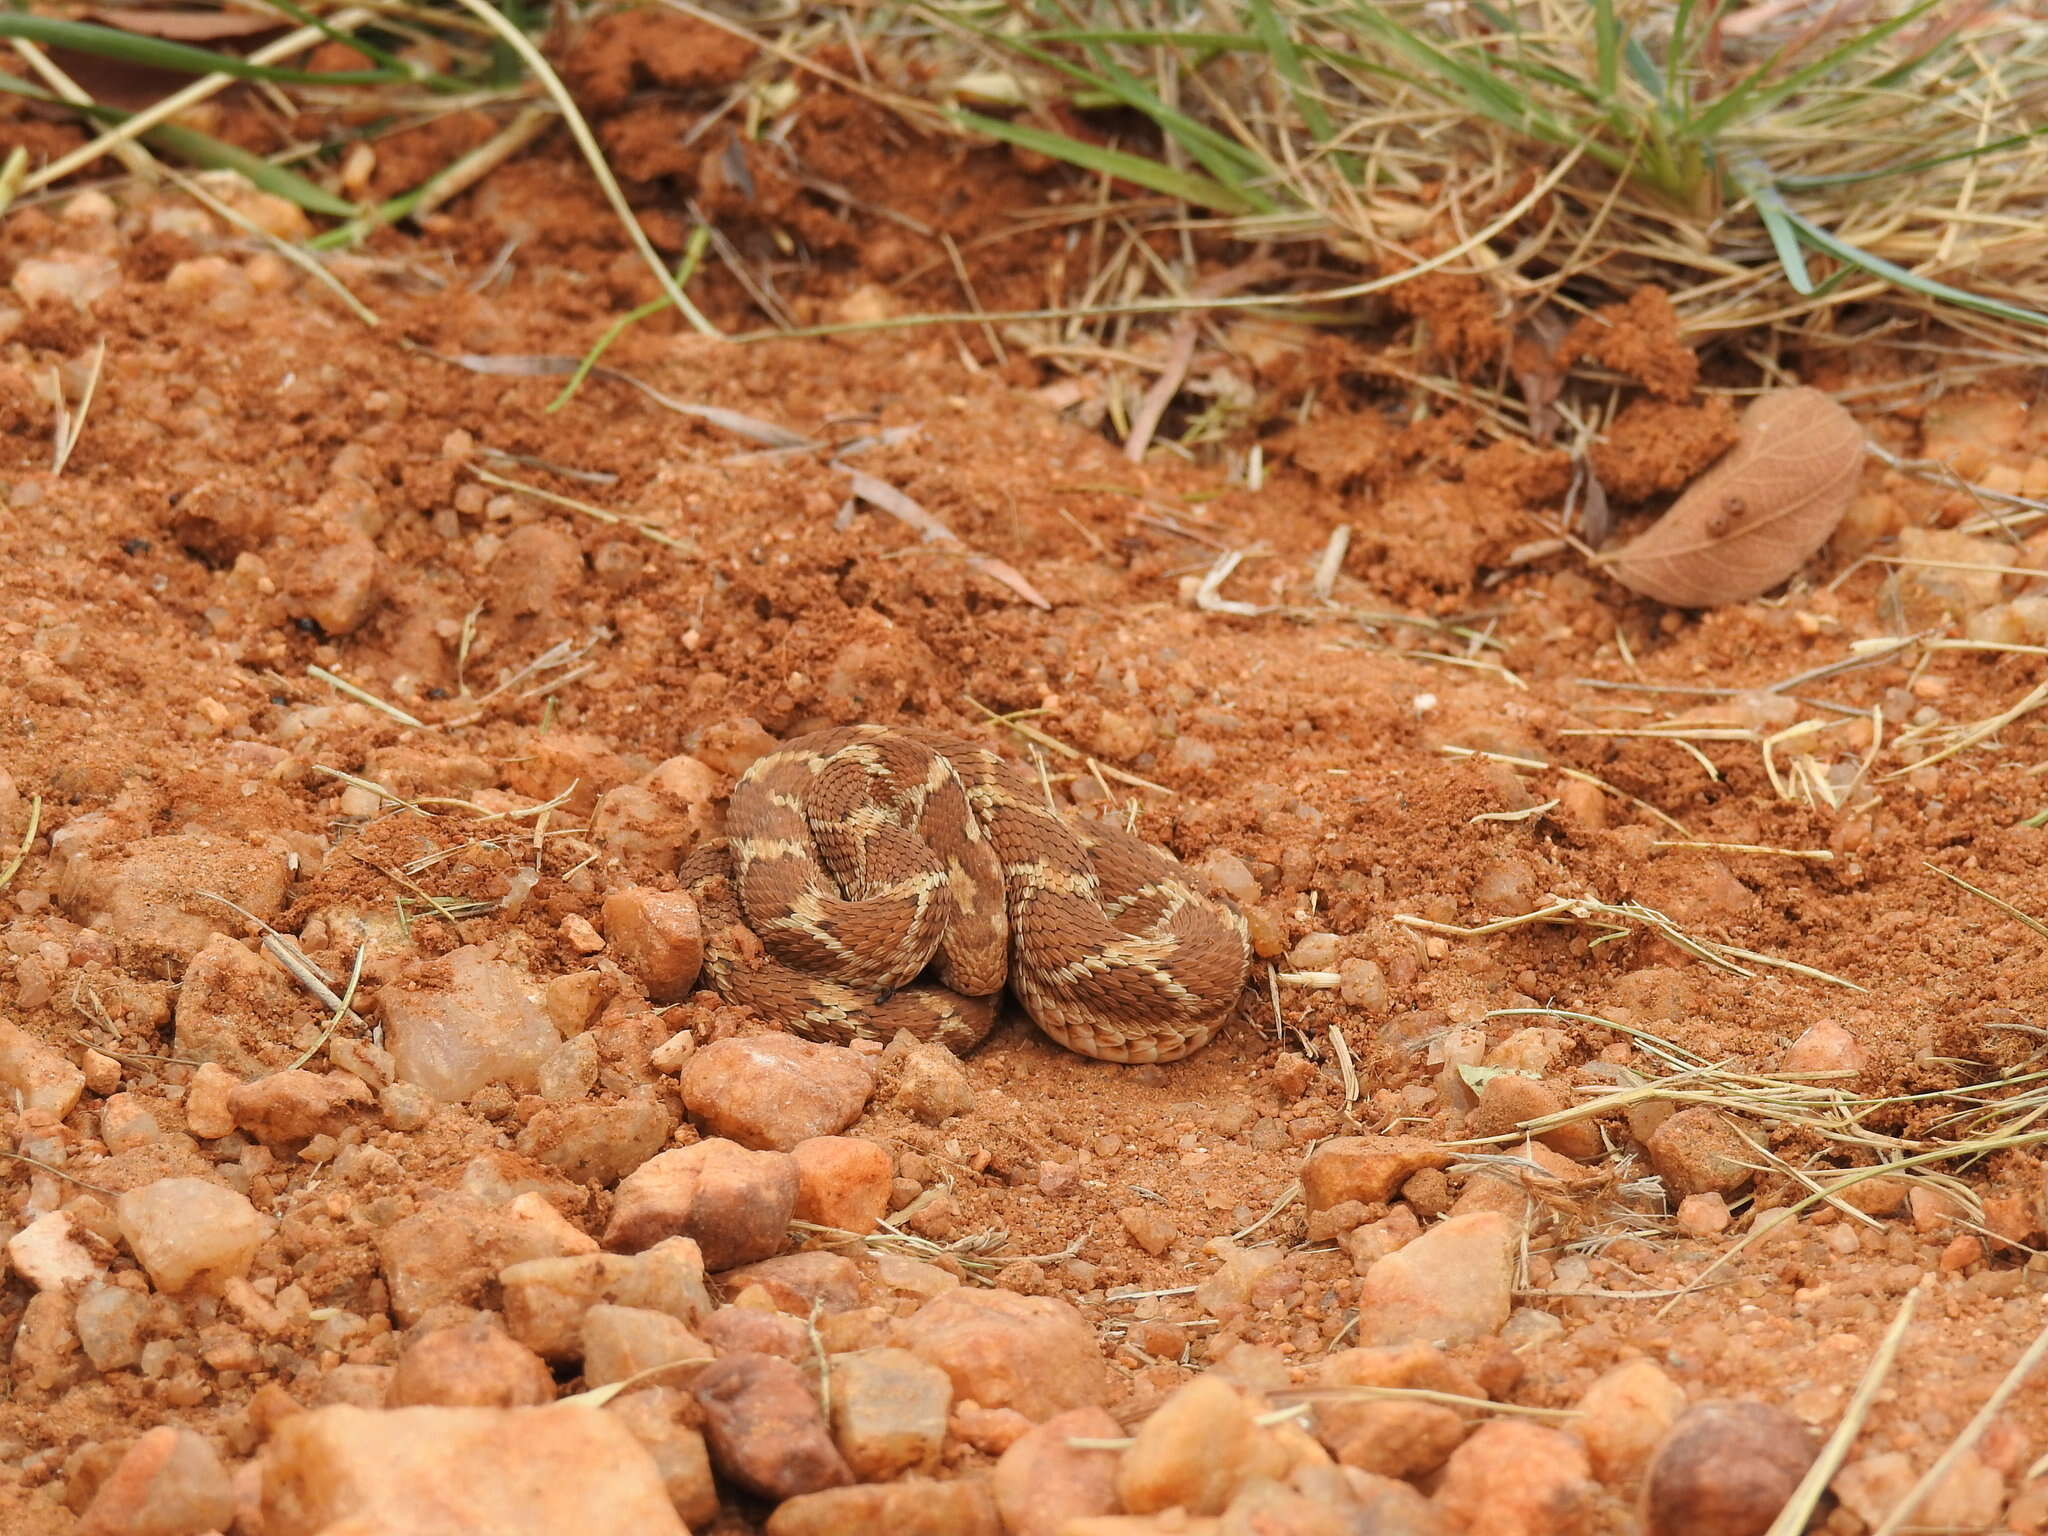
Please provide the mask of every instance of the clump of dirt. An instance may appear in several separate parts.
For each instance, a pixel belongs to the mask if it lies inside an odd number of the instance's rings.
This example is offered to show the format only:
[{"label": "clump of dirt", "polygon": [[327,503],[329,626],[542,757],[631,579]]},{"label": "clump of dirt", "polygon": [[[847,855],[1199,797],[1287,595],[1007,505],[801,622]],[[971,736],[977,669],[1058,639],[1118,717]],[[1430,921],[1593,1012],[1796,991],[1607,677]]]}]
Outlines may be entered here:
[{"label": "clump of dirt", "polygon": [[[880,719],[982,737],[1037,763],[1063,810],[1124,817],[1246,908],[1260,998],[1214,1046],[1173,1067],[1120,1068],[1063,1053],[1015,1019],[965,1063],[966,1110],[882,1095],[849,1131],[887,1152],[887,1206],[927,1268],[1075,1308],[1113,1368],[1100,1402],[1131,1426],[1209,1366],[1280,1405],[1381,1341],[1398,1259],[1450,1215],[1513,1223],[1512,1310],[1446,1349],[1443,1379],[1520,1409],[1576,1408],[1617,1365],[1647,1361],[1680,1401],[1760,1398],[1825,1434],[1907,1292],[1924,1299],[1841,1490],[1933,1462],[2040,1327],[2044,1182],[2023,1106],[2048,985],[2032,906],[2044,857],[2042,531],[2031,511],[1871,462],[1851,524],[1900,556],[1819,564],[1777,597],[1686,615],[1633,596],[1548,545],[1573,474],[1562,452],[1498,441],[1401,380],[1410,331],[1322,337],[1266,371],[1264,479],[1160,452],[1136,466],[1089,426],[1077,378],[971,327],[734,344],[650,321],[623,337],[595,376],[558,412],[559,373],[479,360],[578,356],[612,314],[652,292],[565,149],[550,145],[487,180],[447,228],[332,267],[383,322],[368,328],[291,267],[185,203],[76,192],[0,224],[0,636],[0,993],[8,1235],[68,1210],[102,1288],[139,1298],[136,1358],[105,1366],[82,1349],[74,1297],[14,1275],[0,1294],[14,1393],[0,1410],[9,1530],[68,1532],[135,1436],[177,1423],[246,1464],[296,1409],[375,1400],[434,1313],[405,1290],[410,1238],[460,1217],[481,1255],[521,1252],[512,1201],[555,1242],[601,1238],[638,1163],[702,1143],[679,1077],[694,1053],[760,1025],[702,996],[674,1003],[618,958],[611,896],[672,893],[676,859],[718,829],[721,796],[770,742],[828,724]],[[626,15],[577,45],[568,72],[644,197],[684,190],[747,215],[733,231],[784,319],[959,301],[944,242],[1055,195],[1007,153],[867,131],[880,109],[820,86],[778,165],[756,145],[664,157],[745,51]],[[1672,492],[1727,443],[1729,410],[1705,399],[1662,296],[1646,293],[1566,343],[1643,385],[1594,456],[1600,481],[1629,500]],[[1856,393],[1870,435],[1907,456],[1969,448],[1978,484],[2023,499],[2048,491],[2048,418],[2017,385],[1980,384],[1968,411],[1886,409],[1925,382],[1876,352],[1815,360],[1810,383]],[[187,1175],[234,1191],[275,1224],[226,1300],[155,1286],[114,1211],[125,1193]],[[438,1104],[394,1068],[390,1018],[460,991],[471,975],[521,1027],[477,1088]],[[1971,1451],[1971,1521],[2039,1530],[2048,1402],[2023,1387]],[[1086,277],[1047,228],[1023,222],[960,253],[984,304],[1066,299]],[[1348,1464],[1463,1511],[1486,1457],[1542,1459],[1452,1417],[1434,1461]],[[1402,1177],[1305,1204],[1310,1163],[1353,1139],[1427,1147]],[[1599,1449],[1566,1529],[1630,1529],[1643,1460]],[[859,1295],[831,1348],[872,1349],[916,1299],[860,1248]],[[1808,1199],[1825,1172],[2019,1127],[2011,1143]],[[746,1354],[811,1312],[764,1280],[725,1345]],[[296,1064],[364,1092],[249,1108],[221,1109]],[[980,1479],[1007,1442],[969,1414],[932,1470]],[[691,292],[728,333],[764,320],[723,263]],[[446,1306],[500,1313],[500,1268],[477,1257]],[[73,410],[99,379],[65,472],[49,469],[58,392]],[[853,482],[856,468],[953,535],[927,539]],[[717,1530],[751,1530],[767,1507],[727,1480]],[[1451,352],[1507,340],[1438,326]],[[1844,1494],[1824,1528],[1867,1527]],[[288,1109],[305,1136],[256,1136]]]}]

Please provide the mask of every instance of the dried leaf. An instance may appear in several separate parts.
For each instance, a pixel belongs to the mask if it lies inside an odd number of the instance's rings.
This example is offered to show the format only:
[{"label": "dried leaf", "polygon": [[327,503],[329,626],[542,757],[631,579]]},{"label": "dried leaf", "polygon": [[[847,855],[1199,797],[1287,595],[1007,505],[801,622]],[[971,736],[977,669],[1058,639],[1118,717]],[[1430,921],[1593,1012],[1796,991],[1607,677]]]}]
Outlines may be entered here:
[{"label": "dried leaf", "polygon": [[1740,419],[1736,445],[1686,490],[1660,520],[1622,549],[1601,559],[1613,577],[1636,592],[1681,607],[1706,607],[1752,599],[1788,578],[1823,545],[1837,526],[1856,487],[1865,444],[1863,434],[1851,415],[1826,394],[1807,387],[1759,395]]},{"label": "dried leaf", "polygon": [[86,11],[85,19],[132,33],[194,43],[204,43],[252,37],[283,31],[290,23],[279,15],[263,15],[224,9],[188,10],[122,7]]}]

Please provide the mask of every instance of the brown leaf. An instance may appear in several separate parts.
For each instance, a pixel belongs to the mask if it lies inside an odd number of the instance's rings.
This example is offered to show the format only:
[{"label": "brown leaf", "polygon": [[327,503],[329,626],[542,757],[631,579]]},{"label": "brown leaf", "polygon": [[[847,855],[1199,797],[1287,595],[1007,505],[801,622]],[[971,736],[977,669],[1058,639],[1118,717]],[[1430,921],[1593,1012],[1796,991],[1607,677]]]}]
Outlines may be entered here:
[{"label": "brown leaf", "polygon": [[280,16],[255,14],[230,10],[184,10],[125,7],[87,11],[86,19],[132,33],[197,44],[257,36],[284,31],[290,22]]},{"label": "brown leaf", "polygon": [[1613,577],[1632,590],[1679,607],[1706,607],[1752,599],[1788,578],[1825,543],[1838,524],[1856,486],[1865,445],[1862,432],[1850,414],[1826,394],[1808,387],[1763,393],[1743,413],[1735,446],[1684,492],[1662,518],[1624,548],[1601,559]]}]

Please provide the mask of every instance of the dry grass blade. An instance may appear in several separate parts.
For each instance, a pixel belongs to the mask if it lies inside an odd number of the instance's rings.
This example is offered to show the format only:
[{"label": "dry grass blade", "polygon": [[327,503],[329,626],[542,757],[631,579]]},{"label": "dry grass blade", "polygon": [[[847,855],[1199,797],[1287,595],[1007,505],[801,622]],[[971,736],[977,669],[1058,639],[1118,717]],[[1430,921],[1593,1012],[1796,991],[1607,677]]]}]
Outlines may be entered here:
[{"label": "dry grass blade", "polygon": [[19,872],[32,848],[39,829],[43,802],[40,793],[31,797],[28,819],[19,844],[13,857],[4,868],[0,868],[0,890],[4,890]]},{"label": "dry grass blade", "polygon": [[1945,760],[1997,735],[2002,730],[2048,702],[2048,682],[2042,682],[2006,710],[1972,726],[1946,747],[1884,776],[1888,782]]},{"label": "dry grass blade", "polygon": [[1049,611],[1052,603],[1025,577],[1006,561],[971,550],[947,525],[906,494],[877,477],[841,464],[840,468],[850,476],[854,495],[917,531],[924,542],[962,555],[968,565],[1009,589],[1033,607]]},{"label": "dry grass blade", "polygon": [[[217,73],[200,77],[102,133],[78,149],[57,158],[22,180],[21,191],[33,192],[55,184],[108,153],[115,153],[152,129],[176,119],[211,96],[236,83],[233,76]],[[374,19],[373,11],[351,7],[325,19],[325,27],[304,26],[248,55],[249,64],[273,65],[327,41],[331,33],[348,31]]]},{"label": "dry grass blade", "polygon": [[1903,1528],[1930,1492],[1937,1487],[1967,1452],[1971,1449],[2048,1352],[2048,1329],[2044,1327],[1972,1419],[1907,1491],[1870,1536],[1892,1536]]},{"label": "dry grass blade", "polygon": [[652,273],[662,292],[700,335],[718,335],[717,330],[679,288],[626,199],[592,131],[566,86],[530,39],[501,12],[483,0],[456,0],[513,52],[554,101],[628,239]]},{"label": "dry grass blade", "polygon": [[644,521],[539,487],[472,466],[471,473],[481,481],[588,516],[605,523],[629,528],[651,541],[685,554],[696,554],[695,542],[666,533]]},{"label": "dry grass blade", "polygon": [[307,669],[308,675],[368,707],[372,708],[411,728],[428,730],[426,723],[342,677],[316,664],[310,664]]},{"label": "dry grass blade", "polygon": [[2048,924],[2032,916],[2016,906],[1986,891],[1931,862],[1923,861],[1923,867],[1985,901],[2043,937],[2048,939]]},{"label": "dry grass blade", "polygon": [[[722,407],[702,405],[673,398],[632,375],[610,367],[592,367],[590,374],[626,383],[671,412],[700,420],[753,442],[772,448],[811,448],[819,446],[813,440],[780,425]],[[581,359],[566,356],[539,354],[433,354],[439,359],[475,373],[492,376],[535,377],[572,375],[583,365]]]},{"label": "dry grass blade", "polygon": [[1782,1510],[1763,1536],[1800,1536],[1823,1493],[1848,1454],[1893,1364],[1923,1293],[1917,1288],[1907,1292],[1834,1431]]}]

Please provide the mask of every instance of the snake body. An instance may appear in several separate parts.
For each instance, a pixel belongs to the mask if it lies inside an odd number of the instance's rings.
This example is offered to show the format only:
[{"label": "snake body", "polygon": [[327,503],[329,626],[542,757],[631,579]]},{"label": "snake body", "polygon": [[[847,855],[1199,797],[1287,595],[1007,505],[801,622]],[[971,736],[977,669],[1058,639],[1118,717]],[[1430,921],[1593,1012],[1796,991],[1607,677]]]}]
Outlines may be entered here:
[{"label": "snake body", "polygon": [[694,849],[678,874],[704,920],[705,972],[713,990],[815,1040],[890,1039],[900,1029],[964,1052],[989,1033],[1005,985],[1047,1036],[1084,1055],[1117,1062],[1169,1062],[1198,1049],[1222,1026],[1239,998],[1251,960],[1246,924],[1233,908],[1196,890],[1171,856],[1119,828],[1068,824],[1043,802],[1020,772],[987,747],[916,729],[863,725],[813,732],[759,759],[736,784],[727,809],[727,836]]}]

